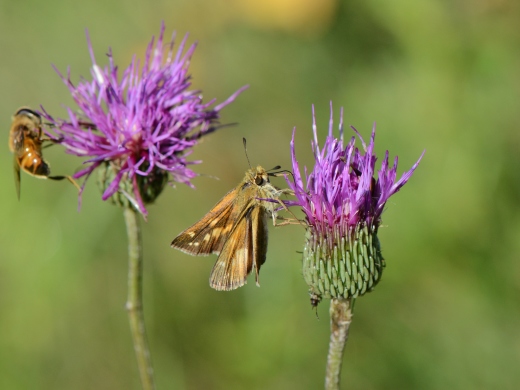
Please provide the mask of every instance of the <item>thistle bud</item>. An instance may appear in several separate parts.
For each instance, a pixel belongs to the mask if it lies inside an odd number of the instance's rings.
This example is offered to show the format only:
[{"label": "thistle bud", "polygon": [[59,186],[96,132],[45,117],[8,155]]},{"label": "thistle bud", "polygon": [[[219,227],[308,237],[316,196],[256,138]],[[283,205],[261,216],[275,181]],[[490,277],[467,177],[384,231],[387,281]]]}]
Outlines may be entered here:
[{"label": "thistle bud", "polygon": [[305,177],[306,183],[304,187],[298,162],[295,155],[294,132],[291,144],[293,171],[293,179],[287,178],[288,186],[294,191],[297,201],[291,203],[299,205],[304,213],[308,226],[303,254],[303,276],[308,285],[312,305],[316,306],[322,298],[333,298],[344,299],[355,298],[373,290],[380,280],[385,266],[377,234],[381,221],[381,215],[387,200],[407,182],[418,165],[422,157],[396,182],[397,156],[392,167],[389,167],[389,155],[387,150],[376,178],[374,177],[376,157],[374,153],[375,126],[368,147],[359,133],[353,128],[363,147],[362,152],[355,145],[355,135],[344,147],[343,134],[343,109],[340,116],[339,138],[333,138],[333,128],[332,104],[329,132],[322,150],[319,148],[316,124],[313,106],[313,125],[314,139],[311,143],[316,162],[313,170]]},{"label": "thistle bud", "polygon": [[374,228],[369,229],[365,227],[360,229],[354,230],[345,237],[336,237],[332,245],[325,239],[313,236],[311,230],[307,231],[303,255],[303,276],[309,287],[309,292],[314,299],[320,300],[324,298],[355,298],[373,290],[381,278],[385,263],[381,253],[379,241]]}]

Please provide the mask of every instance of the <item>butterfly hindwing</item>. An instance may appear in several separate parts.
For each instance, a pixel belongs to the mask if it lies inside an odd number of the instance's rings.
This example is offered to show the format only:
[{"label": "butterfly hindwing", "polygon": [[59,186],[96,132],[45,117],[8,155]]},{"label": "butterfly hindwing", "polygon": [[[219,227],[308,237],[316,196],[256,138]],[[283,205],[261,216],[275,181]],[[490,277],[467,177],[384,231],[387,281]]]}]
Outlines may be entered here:
[{"label": "butterfly hindwing", "polygon": [[268,241],[268,236],[267,213],[263,207],[259,206],[253,210],[251,219],[252,225],[253,247],[253,256],[256,275],[256,284],[259,285],[259,274],[260,268],[266,260]]},{"label": "butterfly hindwing", "polygon": [[217,290],[233,290],[245,284],[248,275],[251,271],[253,266],[253,237],[251,215],[255,208],[250,207],[240,219],[233,229],[233,232],[225,243],[219,256],[212,270],[210,277],[210,286]]}]

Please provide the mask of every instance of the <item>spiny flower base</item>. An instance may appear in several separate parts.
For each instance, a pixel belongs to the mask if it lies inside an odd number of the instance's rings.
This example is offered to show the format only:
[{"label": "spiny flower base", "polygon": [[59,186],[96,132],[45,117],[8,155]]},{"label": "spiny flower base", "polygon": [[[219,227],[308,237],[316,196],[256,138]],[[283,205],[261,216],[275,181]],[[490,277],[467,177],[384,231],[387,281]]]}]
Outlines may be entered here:
[{"label": "spiny flower base", "polygon": [[338,237],[331,249],[326,239],[313,237],[308,233],[303,255],[303,276],[310,288],[311,301],[314,307],[323,298],[355,298],[373,290],[375,286],[380,280],[385,263],[381,253],[380,246],[374,227],[370,229],[365,228],[353,230],[349,237]]},{"label": "spiny flower base", "polygon": [[[158,168],[154,168],[147,176],[136,175],[136,181],[140,196],[144,204],[150,204],[156,199],[165,187],[168,182],[168,172],[162,170]],[[119,184],[119,190],[112,195],[109,199],[114,204],[121,207],[133,207],[138,211],[140,211],[139,205],[135,196],[135,191],[131,180],[121,180]],[[119,169],[114,165],[104,161],[98,168],[98,185],[103,194],[115,178]]]}]

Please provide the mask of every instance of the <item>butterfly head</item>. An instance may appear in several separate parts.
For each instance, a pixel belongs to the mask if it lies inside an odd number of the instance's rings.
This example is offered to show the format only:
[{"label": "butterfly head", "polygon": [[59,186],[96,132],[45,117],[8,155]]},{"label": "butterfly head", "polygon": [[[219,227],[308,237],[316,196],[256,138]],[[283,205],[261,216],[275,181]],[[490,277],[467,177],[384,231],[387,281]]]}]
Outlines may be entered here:
[{"label": "butterfly head", "polygon": [[257,168],[249,170],[250,181],[256,185],[260,187],[265,185],[270,182],[269,181],[269,176],[267,172],[263,167],[259,166],[255,167]]}]

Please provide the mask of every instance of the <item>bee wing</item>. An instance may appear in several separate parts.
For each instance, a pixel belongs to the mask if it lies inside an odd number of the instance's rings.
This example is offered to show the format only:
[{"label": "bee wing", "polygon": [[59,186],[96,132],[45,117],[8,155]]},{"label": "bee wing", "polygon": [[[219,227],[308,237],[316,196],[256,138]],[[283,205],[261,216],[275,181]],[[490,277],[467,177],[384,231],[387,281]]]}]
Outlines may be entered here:
[{"label": "bee wing", "polygon": [[11,152],[15,153],[15,155],[18,155],[23,154],[25,135],[24,131],[14,131],[12,130],[10,134],[10,140],[9,145]]},{"label": "bee wing", "polygon": [[234,189],[225,195],[202,219],[181,233],[172,241],[171,246],[191,255],[208,255],[212,253],[220,253],[233,227],[233,217],[234,201],[236,197],[238,189]]},{"label": "bee wing", "polygon": [[20,168],[17,157],[15,154],[14,161],[14,178],[16,191],[18,199],[20,199],[21,181],[20,172]]},{"label": "bee wing", "polygon": [[258,279],[260,267],[265,262],[267,249],[267,222],[265,209],[257,204],[248,208],[237,223],[225,244],[219,257],[210,275],[210,286],[217,290],[232,290],[242,286],[246,283],[247,277],[254,266],[256,273],[256,282],[259,286]]}]

